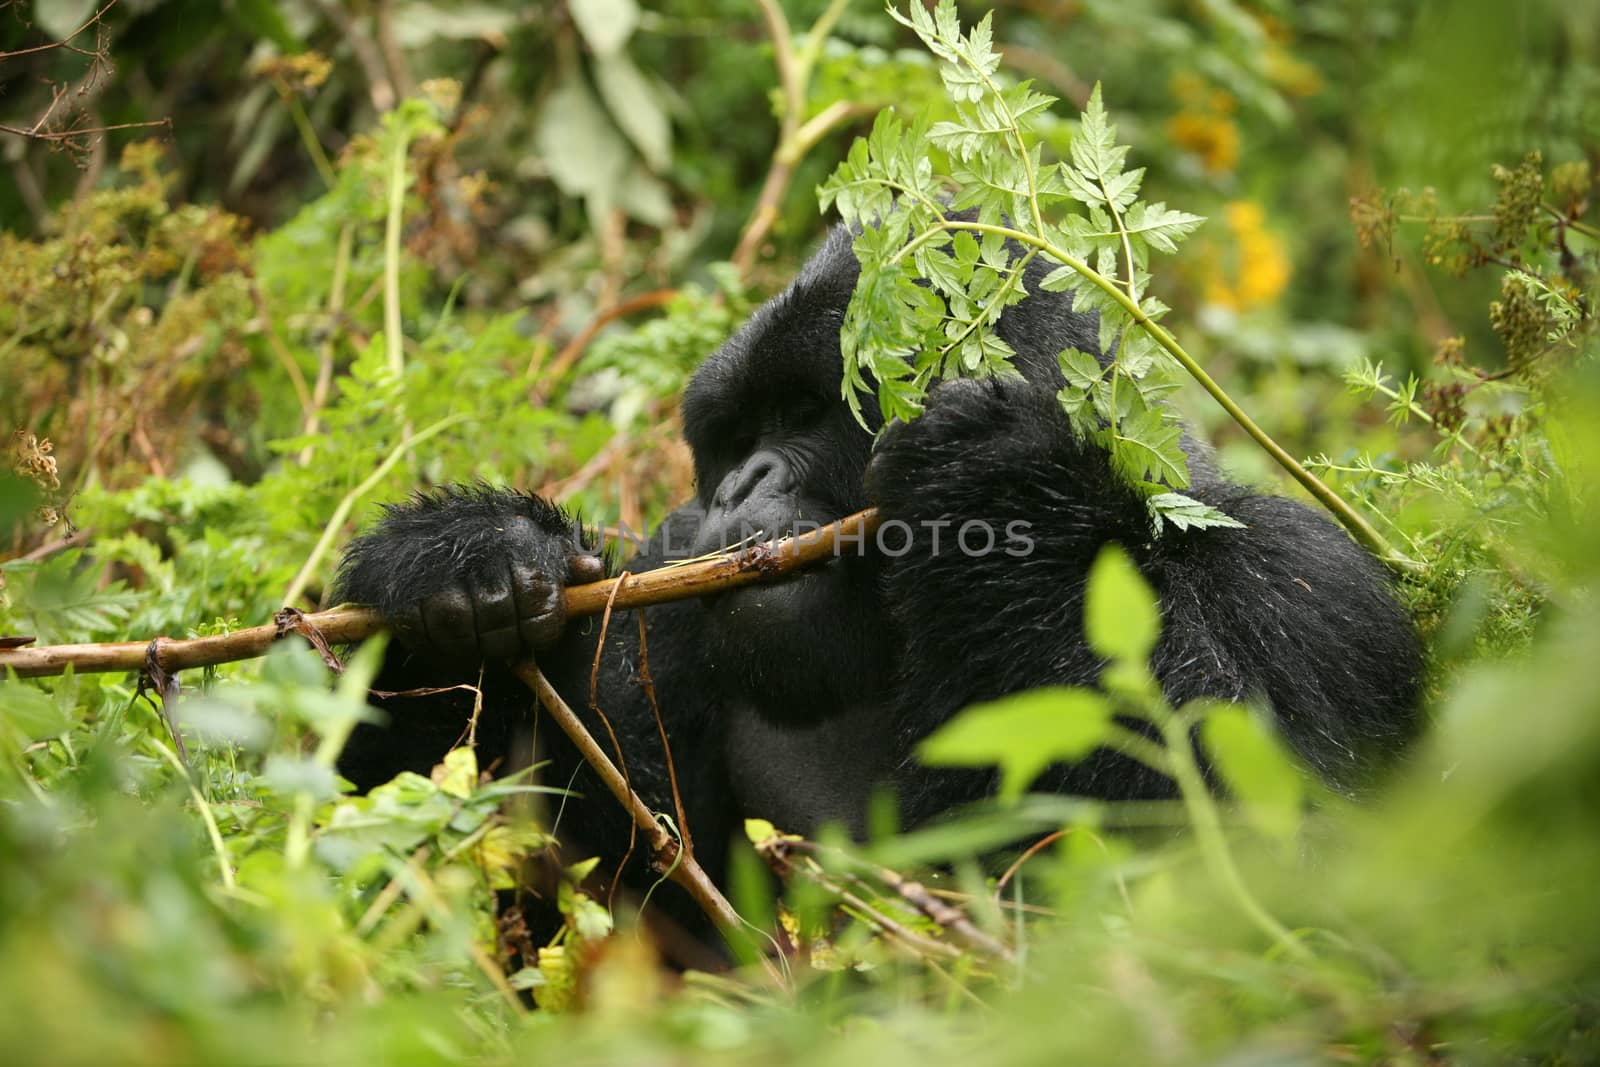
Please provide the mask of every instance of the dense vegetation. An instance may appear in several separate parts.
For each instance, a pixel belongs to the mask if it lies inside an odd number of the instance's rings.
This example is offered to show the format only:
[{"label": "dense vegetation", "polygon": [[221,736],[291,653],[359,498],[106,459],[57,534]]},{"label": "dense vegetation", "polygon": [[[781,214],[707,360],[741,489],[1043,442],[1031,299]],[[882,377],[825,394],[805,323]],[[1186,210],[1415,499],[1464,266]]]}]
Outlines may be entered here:
[{"label": "dense vegetation", "polygon": [[[1600,687],[1594,683],[1600,409],[1595,307],[1600,295],[1600,23],[1580,3],[1017,2],[933,16],[857,3],[585,0],[558,3],[0,2],[0,294],[0,419],[10,450],[0,478],[0,632],[52,644],[220,634],[324,603],[339,549],[381,502],[423,485],[474,479],[525,486],[573,503],[598,522],[639,532],[689,491],[692,473],[674,407],[685,377],[801,260],[831,211],[865,220],[903,198],[881,240],[857,245],[866,269],[845,333],[848,400],[911,418],[935,378],[1001,372],[1008,353],[984,327],[1018,294],[984,227],[1007,229],[1101,308],[1120,357],[1111,371],[1065,353],[1063,407],[1147,496],[1162,535],[1232,520],[1186,499],[1173,408],[1246,480],[1303,495],[1315,474],[1354,535],[1391,562],[1429,647],[1428,736],[1359,797],[1327,795],[1298,773],[1248,708],[1169,708],[1151,694],[1143,667],[1157,623],[1139,579],[1111,554],[1096,567],[1088,638],[1113,663],[1102,694],[1047,692],[974,709],[926,747],[925,759],[1000,764],[1006,796],[947,825],[860,842],[794,840],[758,823],[734,850],[743,967],[664,957],[630,901],[606,899],[582,856],[551,865],[555,805],[613,801],[550,795],[459,748],[428,777],[407,774],[361,798],[340,787],[334,759],[365,708],[377,642],[348,655],[338,677],[303,643],[164,680],[92,673],[0,682],[0,1050],[13,1063],[497,1062],[527,1059],[767,1062],[1169,1062],[1590,1063],[1600,1056]],[[1107,805],[1025,793],[1043,762],[1117,740],[1113,710],[1180,742],[1194,725],[1228,792],[1214,802],[1182,743],[1146,751],[1184,790],[1173,804]],[[943,196],[977,213],[968,233],[941,228]],[[554,941],[534,943],[535,911],[565,917]]]}]

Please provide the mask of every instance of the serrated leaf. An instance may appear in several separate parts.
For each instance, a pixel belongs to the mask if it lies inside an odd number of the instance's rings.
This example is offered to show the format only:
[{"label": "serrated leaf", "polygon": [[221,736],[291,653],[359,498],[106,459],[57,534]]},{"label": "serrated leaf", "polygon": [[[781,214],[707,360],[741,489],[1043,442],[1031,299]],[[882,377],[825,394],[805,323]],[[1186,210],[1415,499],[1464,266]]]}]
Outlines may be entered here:
[{"label": "serrated leaf", "polygon": [[1141,379],[1146,375],[1156,359],[1163,351],[1146,330],[1135,328],[1124,332],[1116,352],[1116,362],[1123,372],[1136,379]]},{"label": "serrated leaf", "polygon": [[1135,412],[1117,422],[1113,461],[1130,481],[1155,481],[1180,489],[1188,484],[1187,463],[1180,446],[1181,428],[1165,419],[1162,410],[1150,408],[1143,411]]},{"label": "serrated leaf", "polygon": [[1169,254],[1177,251],[1177,243],[1190,234],[1204,221],[1204,217],[1169,209],[1162,202],[1145,205],[1135,205],[1128,213],[1124,221],[1124,226],[1130,234],[1139,237],[1155,250]]},{"label": "serrated leaf", "polygon": [[1070,266],[1060,266],[1049,272],[1039,284],[1039,288],[1048,292],[1062,292],[1072,288],[1078,283],[1079,275],[1076,269]]},{"label": "serrated leaf", "polygon": [[1107,369],[1092,355],[1076,349],[1065,349],[1058,356],[1058,364],[1067,383],[1081,390],[1089,390],[1103,378]]},{"label": "serrated leaf", "polygon": [[1097,83],[1080,117],[1078,134],[1072,140],[1070,151],[1073,166],[1095,186],[1115,178],[1121,174],[1128,146],[1117,146],[1115,139],[1115,127],[1109,123],[1102,101],[1101,86]]},{"label": "serrated leaf", "polygon": [[1247,528],[1245,524],[1231,517],[1214,507],[1180,493],[1172,492],[1160,492],[1146,500],[1159,533],[1161,523],[1170,522],[1181,531],[1193,529],[1224,528]]},{"label": "serrated leaf", "polygon": [[1135,202],[1145,171],[1142,167],[1107,178],[1104,185],[1105,200],[1120,210],[1126,210]]}]

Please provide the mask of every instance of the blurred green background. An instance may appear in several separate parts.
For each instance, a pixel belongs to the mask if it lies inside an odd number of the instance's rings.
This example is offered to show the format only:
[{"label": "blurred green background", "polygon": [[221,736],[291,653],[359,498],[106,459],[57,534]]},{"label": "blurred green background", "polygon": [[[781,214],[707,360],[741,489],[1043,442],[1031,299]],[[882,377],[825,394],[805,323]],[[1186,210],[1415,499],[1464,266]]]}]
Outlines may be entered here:
[{"label": "blurred green background", "polygon": [[[536,946],[497,893],[549,842],[539,821],[463,763],[359,799],[338,792],[329,748],[363,712],[362,694],[298,652],[184,675],[181,740],[129,676],[0,681],[0,1050],[11,1063],[704,1062],[1600,1063],[1600,795],[1593,491],[1600,447],[1594,314],[1600,261],[1600,6],[1582,2],[1022,0],[993,8],[1004,74],[1058,97],[1044,157],[1065,153],[1076,113],[1096,81],[1153,199],[1210,220],[1155,274],[1169,329],[1292,454],[1305,457],[1424,568],[1400,586],[1429,642],[1432,729],[1393,781],[1355,805],[1327,797],[1283,839],[1234,810],[1229,835],[1248,883],[1312,951],[1283,955],[1246,922],[1173,812],[994,810],[1006,840],[1053,825],[1068,831],[1002,887],[951,838],[879,840],[875,855],[914,867],[1018,951],[1015,963],[909,954],[837,901],[840,873],[797,878],[783,897],[797,993],[775,992],[747,971],[708,975],[662,965],[626,907],[601,922],[580,895],[522,903],[567,915],[561,942]],[[874,3],[573,0],[534,4],[313,0],[8,0],[0,9],[0,417],[11,450],[0,485],[0,632],[57,644],[221,632],[323,604],[338,548],[374,510],[421,485],[476,478],[535,489],[637,531],[689,494],[693,475],[675,409],[686,375],[765,297],[779,290],[827,227],[814,192],[884,106],[912,115],[949,113],[932,58]],[[1178,405],[1240,480],[1297,491],[1197,388]],[[927,920],[878,882],[872,904],[915,926]],[[771,912],[765,880],[750,874],[737,902]]]}]

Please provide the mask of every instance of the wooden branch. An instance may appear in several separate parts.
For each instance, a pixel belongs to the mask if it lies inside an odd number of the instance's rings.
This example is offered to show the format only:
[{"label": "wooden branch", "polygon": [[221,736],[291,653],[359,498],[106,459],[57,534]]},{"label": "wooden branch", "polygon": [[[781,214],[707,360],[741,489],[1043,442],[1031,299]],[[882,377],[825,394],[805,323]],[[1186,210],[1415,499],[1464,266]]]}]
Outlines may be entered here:
[{"label": "wooden branch", "polygon": [[540,389],[541,393],[548,392],[548,387],[558,383],[604,327],[619,318],[630,316],[640,311],[667,305],[678,295],[679,289],[667,288],[650,291],[613,304],[599,313],[561,349],[549,366],[539,368],[540,378],[545,387]]},{"label": "wooden branch", "polygon": [[[813,856],[830,856],[875,878],[926,917],[972,950],[986,956],[1013,963],[1015,958],[1011,948],[977,927],[963,911],[936,896],[920,883],[906,878],[893,869],[869,862],[840,849],[790,835],[777,834],[755,847],[781,877],[788,870],[788,855],[797,852]],[[961,950],[942,942],[934,942],[944,949],[950,949],[959,955]],[[825,870],[817,863],[817,870],[805,872],[814,878]]]},{"label": "wooden branch", "polygon": [[[166,638],[130,642],[27,647],[0,651],[0,678],[9,670],[21,677],[59,676],[70,665],[77,674],[143,670],[149,650],[168,672],[263,656],[276,641],[304,621],[333,645],[355,643],[385,629],[379,616],[368,608],[345,606],[314,614],[280,612],[276,622],[223,635],[181,640]],[[876,511],[868,508],[808,534],[761,544],[710,560],[674,565],[631,575],[615,596],[615,608],[629,609],[697,597],[779,577],[797,569],[850,551],[863,552],[880,523]],[[569,586],[564,593],[569,618],[601,613],[620,579]]]},{"label": "wooden branch", "polygon": [[[729,937],[748,937],[748,923],[740,916],[698,863],[687,840],[682,844],[670,834],[628,783],[570,707],[533,663],[527,661],[513,668],[515,674],[536,693],[540,702],[628,814],[650,844],[653,866],[657,872],[684,888],[709,918]],[[777,987],[785,989],[786,983],[777,968],[763,955],[756,953],[764,969]]]}]

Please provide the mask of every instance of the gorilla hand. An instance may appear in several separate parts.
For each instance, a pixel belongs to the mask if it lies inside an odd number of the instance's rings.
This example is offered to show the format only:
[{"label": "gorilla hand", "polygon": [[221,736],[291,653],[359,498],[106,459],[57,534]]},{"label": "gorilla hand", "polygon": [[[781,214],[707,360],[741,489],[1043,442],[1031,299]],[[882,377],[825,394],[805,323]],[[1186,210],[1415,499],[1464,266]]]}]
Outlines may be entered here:
[{"label": "gorilla hand", "polygon": [[338,597],[369,604],[382,615],[405,646],[430,659],[451,663],[512,659],[556,642],[565,624],[564,589],[568,584],[598,580],[604,576],[604,564],[585,543],[578,526],[563,511],[537,497],[476,486],[444,489],[389,508],[374,529],[354,542],[339,572]]}]

